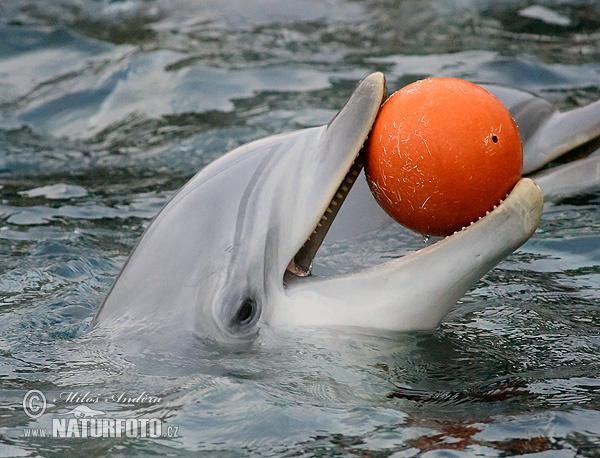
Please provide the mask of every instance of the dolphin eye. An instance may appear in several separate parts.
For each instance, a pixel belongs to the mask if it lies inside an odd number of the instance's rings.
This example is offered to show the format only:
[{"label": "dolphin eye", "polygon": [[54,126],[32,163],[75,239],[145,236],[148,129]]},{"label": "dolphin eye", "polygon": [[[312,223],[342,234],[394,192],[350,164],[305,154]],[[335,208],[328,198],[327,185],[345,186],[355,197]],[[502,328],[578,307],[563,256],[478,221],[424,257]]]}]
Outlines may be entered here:
[{"label": "dolphin eye", "polygon": [[256,314],[257,307],[255,301],[250,298],[246,298],[242,303],[235,316],[235,320],[236,324],[240,325],[244,325],[250,323]]}]

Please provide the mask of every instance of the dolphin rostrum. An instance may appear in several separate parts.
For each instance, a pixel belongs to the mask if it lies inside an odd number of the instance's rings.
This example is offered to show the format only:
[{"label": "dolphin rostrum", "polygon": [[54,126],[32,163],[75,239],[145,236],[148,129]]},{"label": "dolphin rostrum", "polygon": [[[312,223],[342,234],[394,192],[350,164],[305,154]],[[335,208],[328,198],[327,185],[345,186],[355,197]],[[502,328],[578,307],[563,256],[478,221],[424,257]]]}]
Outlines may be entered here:
[{"label": "dolphin rostrum", "polygon": [[[241,146],[207,166],[190,180],[153,220],[131,255],[93,321],[93,325],[122,329],[149,326],[156,332],[172,333],[187,332],[219,342],[230,343],[253,341],[264,326],[356,326],[393,330],[431,329],[437,326],[454,304],[488,271],[528,239],[538,226],[542,209],[542,193],[531,179],[523,178],[499,206],[483,218],[451,236],[409,255],[349,274],[319,277],[309,275],[311,262],[343,200],[348,196],[347,203],[363,200],[368,188],[362,183],[347,194],[360,172],[360,153],[386,93],[384,74],[374,73],[360,83],[345,106],[328,125],[269,137]],[[354,220],[358,226],[369,215],[353,213]],[[379,207],[371,200],[371,209]]]}]

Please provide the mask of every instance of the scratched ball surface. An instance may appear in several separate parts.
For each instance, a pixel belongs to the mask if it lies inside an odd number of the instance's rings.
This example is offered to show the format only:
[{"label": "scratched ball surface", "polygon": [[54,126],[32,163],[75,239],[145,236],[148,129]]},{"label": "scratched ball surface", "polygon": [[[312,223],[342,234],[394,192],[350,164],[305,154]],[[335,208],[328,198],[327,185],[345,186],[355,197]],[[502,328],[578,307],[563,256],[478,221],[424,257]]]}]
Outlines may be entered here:
[{"label": "scratched ball surface", "polygon": [[516,125],[509,112],[498,99],[478,85],[456,78],[430,78],[410,84],[391,95],[381,107],[369,138],[365,163],[365,170],[370,189],[381,207],[399,223],[422,234],[437,236],[449,235],[483,216],[502,200],[520,179],[523,165],[522,145]]}]

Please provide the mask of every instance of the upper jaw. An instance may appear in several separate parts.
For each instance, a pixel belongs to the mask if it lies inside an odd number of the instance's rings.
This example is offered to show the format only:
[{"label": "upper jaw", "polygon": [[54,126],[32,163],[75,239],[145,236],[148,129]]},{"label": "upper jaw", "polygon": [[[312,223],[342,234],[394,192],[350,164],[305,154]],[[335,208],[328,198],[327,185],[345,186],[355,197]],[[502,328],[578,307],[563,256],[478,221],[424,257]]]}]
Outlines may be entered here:
[{"label": "upper jaw", "polygon": [[310,274],[311,264],[330,227],[362,168],[361,152],[374,123],[380,107],[386,97],[385,76],[378,72],[370,75],[361,81],[344,107],[325,128],[319,141],[315,157],[308,160],[306,166],[311,168],[313,184],[306,192],[314,194],[314,200],[310,202],[311,210],[307,212],[308,230],[297,251],[287,267],[285,275],[306,276]]}]

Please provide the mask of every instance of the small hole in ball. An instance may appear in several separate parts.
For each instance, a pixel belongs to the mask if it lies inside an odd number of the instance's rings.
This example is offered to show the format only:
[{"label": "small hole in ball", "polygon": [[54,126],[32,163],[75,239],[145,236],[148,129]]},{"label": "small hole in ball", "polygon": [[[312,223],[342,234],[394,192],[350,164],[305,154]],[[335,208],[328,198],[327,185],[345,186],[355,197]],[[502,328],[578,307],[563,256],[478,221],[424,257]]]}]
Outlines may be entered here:
[{"label": "small hole in ball", "polygon": [[497,136],[496,135],[492,135],[492,140],[494,143],[498,143],[498,139],[499,140]]}]

